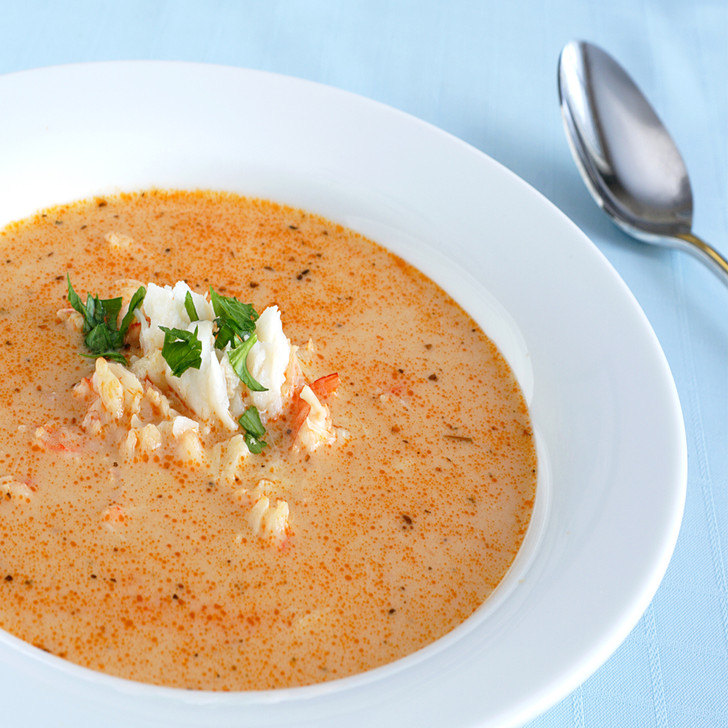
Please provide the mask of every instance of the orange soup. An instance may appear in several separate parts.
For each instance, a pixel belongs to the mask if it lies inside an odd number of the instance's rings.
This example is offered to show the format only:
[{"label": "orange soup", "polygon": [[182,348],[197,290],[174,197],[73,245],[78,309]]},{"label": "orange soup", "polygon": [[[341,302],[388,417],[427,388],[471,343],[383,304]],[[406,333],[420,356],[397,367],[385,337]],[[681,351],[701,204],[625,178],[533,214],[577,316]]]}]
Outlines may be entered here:
[{"label": "orange soup", "polygon": [[[316,214],[228,193],[151,191],[59,205],[2,231],[0,306],[0,397],[0,627],[47,652],[92,669],[137,681],[193,689],[235,691],[305,685],[352,675],[406,656],[444,635],[471,615],[502,580],[522,542],[532,513],[537,461],[527,408],[514,376],[493,343],[464,311],[432,281],[379,245]],[[126,319],[123,343],[106,353],[88,345],[96,304],[120,296],[123,304],[106,321],[115,337]],[[249,334],[239,334],[227,307],[248,311]],[[146,297],[126,316],[130,301],[140,288]]]}]

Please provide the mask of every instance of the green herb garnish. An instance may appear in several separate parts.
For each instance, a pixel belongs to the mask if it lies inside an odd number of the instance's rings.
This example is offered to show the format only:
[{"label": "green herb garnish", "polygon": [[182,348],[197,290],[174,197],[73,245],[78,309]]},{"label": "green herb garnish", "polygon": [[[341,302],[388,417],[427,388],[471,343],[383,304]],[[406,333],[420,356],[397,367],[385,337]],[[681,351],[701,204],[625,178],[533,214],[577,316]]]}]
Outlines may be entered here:
[{"label": "green herb garnish", "polygon": [[187,291],[185,297],[184,305],[191,322],[199,321],[199,317],[196,310],[192,296],[190,291]]},{"label": "green herb garnish", "polygon": [[217,293],[210,287],[211,302],[216,316],[215,321],[217,328],[215,335],[215,348],[222,349],[229,345],[228,358],[237,375],[250,391],[268,391],[251,374],[247,366],[247,355],[257,339],[255,332],[255,321],[260,317],[252,305],[240,302],[237,298],[223,296]]},{"label": "green herb garnish", "polygon": [[85,305],[73,288],[70,279],[70,274],[67,273],[68,299],[72,307],[83,316],[84,343],[91,353],[81,355],[91,358],[102,357],[126,364],[126,359],[121,352],[126,334],[134,318],[134,312],[141,304],[146,293],[145,287],[141,287],[134,293],[120,327],[117,326],[118,316],[122,306],[122,298],[101,299],[88,293]]},{"label": "green herb garnish", "polygon": [[222,350],[229,343],[234,344],[236,337],[242,342],[255,331],[255,321],[260,317],[252,305],[240,302],[237,298],[223,296],[217,293],[210,287],[209,291],[218,329],[215,335],[215,347]]},{"label": "green herb garnish", "polygon": [[252,347],[257,342],[257,336],[253,334],[243,341],[236,339],[233,343],[233,347],[228,352],[228,358],[234,370],[243,383],[247,386],[249,390],[257,392],[267,391],[267,388],[262,386],[250,373],[247,366],[247,357]]},{"label": "green herb garnish", "polygon": [[256,407],[250,405],[237,421],[245,431],[244,438],[247,446],[251,453],[256,454],[261,453],[263,448],[268,444],[261,439],[265,434],[265,429],[262,424],[259,413]]},{"label": "green herb garnish", "polygon": [[201,358],[202,344],[198,336],[198,327],[192,332],[180,329],[161,326],[159,327],[165,334],[162,355],[172,371],[173,375],[178,377],[189,368],[199,369],[201,365]]}]

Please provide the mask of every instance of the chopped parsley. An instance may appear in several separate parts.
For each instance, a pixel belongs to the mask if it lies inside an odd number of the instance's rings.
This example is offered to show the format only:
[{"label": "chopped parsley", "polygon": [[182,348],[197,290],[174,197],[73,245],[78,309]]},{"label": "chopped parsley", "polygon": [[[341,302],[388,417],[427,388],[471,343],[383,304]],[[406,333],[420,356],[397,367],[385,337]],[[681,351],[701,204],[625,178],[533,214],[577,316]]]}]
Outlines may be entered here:
[{"label": "chopped parsley", "polygon": [[265,429],[262,424],[259,413],[256,407],[250,405],[237,421],[245,431],[244,438],[247,446],[251,453],[256,454],[261,453],[263,448],[268,444],[261,439],[265,434]]},{"label": "chopped parsley", "polygon": [[189,368],[199,369],[201,365],[201,358],[202,344],[198,336],[198,327],[192,332],[183,329],[159,327],[165,334],[162,355],[172,371],[173,375],[179,377]]},{"label": "chopped parsley", "polygon": [[231,348],[228,352],[228,358],[234,370],[243,383],[247,386],[249,390],[257,392],[267,391],[267,389],[254,379],[247,367],[247,357],[252,347],[257,342],[257,336],[253,334],[246,339]]},{"label": "chopped parsley", "polygon": [[145,288],[141,285],[132,297],[127,312],[123,318],[120,326],[117,326],[118,316],[122,307],[122,298],[102,299],[89,293],[85,304],[73,288],[70,279],[70,274],[67,274],[68,300],[72,307],[83,316],[84,343],[91,353],[81,355],[91,358],[102,357],[126,364],[126,358],[121,352],[126,334],[134,318],[134,312],[141,304],[146,294]]},{"label": "chopped parsley", "polygon": [[209,291],[214,312],[216,316],[215,321],[218,327],[215,337],[215,347],[222,350],[229,342],[234,348],[236,339],[242,342],[255,332],[255,321],[260,317],[252,305],[240,302],[237,298],[223,296],[217,293],[210,287]]},{"label": "chopped parsley", "polygon": [[228,355],[229,360],[237,375],[249,390],[259,392],[268,390],[252,376],[247,366],[247,357],[250,350],[257,340],[255,333],[255,321],[260,317],[252,305],[240,302],[237,298],[223,296],[217,293],[210,287],[211,302],[216,316],[215,321],[217,328],[215,335],[215,348],[222,349],[230,343]]},{"label": "chopped parsley", "polygon": [[200,320],[196,310],[192,296],[190,291],[186,291],[185,300],[184,305],[191,322],[194,322]]}]

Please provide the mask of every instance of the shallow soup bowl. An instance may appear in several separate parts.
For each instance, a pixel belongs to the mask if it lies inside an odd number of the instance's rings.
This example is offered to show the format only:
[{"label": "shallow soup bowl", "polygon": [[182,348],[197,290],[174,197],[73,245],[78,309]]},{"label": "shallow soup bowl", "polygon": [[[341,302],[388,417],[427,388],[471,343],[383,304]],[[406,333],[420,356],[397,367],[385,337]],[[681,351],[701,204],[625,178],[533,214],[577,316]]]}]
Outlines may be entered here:
[{"label": "shallow soup bowl", "polygon": [[310,687],[239,693],[195,692],[133,683],[78,667],[0,632],[0,693],[7,724],[75,726],[341,726],[506,726],[522,724],[562,698],[601,665],[627,635],[651,600],[671,556],[682,515],[686,481],[686,451],[682,417],[668,365],[647,320],[627,288],[596,248],[565,216],[519,178],[477,150],[422,121],[360,97],[296,79],[240,69],[190,64],[135,62],[56,67],[0,77],[0,226],[44,207],[97,195],[150,188],[226,190],[277,201],[315,212],[351,228],[391,249],[437,282],[465,308],[496,343],[516,374],[529,405],[538,451],[537,499],[531,525],[516,561],[497,590],[468,620],[443,638],[407,658],[360,675]]}]

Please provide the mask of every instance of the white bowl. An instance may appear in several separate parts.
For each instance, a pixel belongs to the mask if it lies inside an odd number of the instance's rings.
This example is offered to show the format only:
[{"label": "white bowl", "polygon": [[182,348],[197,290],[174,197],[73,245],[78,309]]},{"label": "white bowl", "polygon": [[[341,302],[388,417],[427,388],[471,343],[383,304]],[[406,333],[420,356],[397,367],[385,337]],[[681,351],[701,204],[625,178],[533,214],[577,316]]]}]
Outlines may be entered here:
[{"label": "white bowl", "polygon": [[192,64],[134,62],[58,67],[0,77],[0,226],[49,205],[99,194],[151,187],[226,189],[280,201],[320,213],[377,240],[410,261],[448,290],[492,336],[515,370],[529,401],[539,452],[539,486],[534,521],[516,563],[492,598],[456,631],[410,657],[362,675],[314,687],[232,694],[181,691],[131,683],[74,666],[0,632],[0,692],[6,724],[33,726],[281,726],[510,726],[532,718],[577,687],[617,648],[646,608],[667,568],[681,520],[686,484],[686,448],[681,412],[669,369],[655,336],[629,290],[598,251],[568,219],[520,179],[477,150],[420,121],[366,99],[304,81],[254,71]]}]

